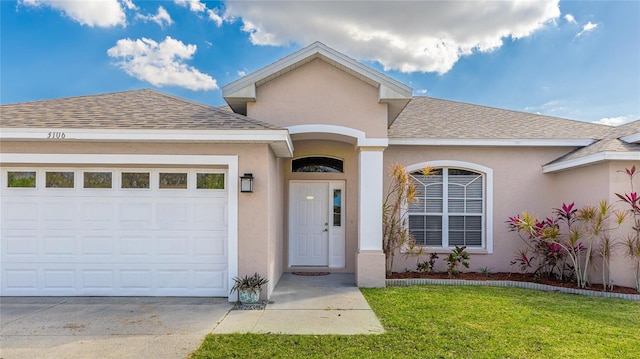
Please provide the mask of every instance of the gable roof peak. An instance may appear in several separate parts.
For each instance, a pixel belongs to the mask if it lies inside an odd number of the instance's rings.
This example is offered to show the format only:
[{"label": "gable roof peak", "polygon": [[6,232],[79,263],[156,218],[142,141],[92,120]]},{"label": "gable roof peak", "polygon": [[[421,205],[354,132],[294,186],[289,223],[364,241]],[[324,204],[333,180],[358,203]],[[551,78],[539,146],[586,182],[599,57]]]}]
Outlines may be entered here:
[{"label": "gable roof peak", "polygon": [[336,50],[319,41],[317,41],[277,61],[222,87],[222,95],[234,112],[246,115],[247,102],[252,102],[256,100],[256,87],[285,74],[315,59],[320,59],[341,70],[377,88],[379,93],[379,102],[388,104],[388,110],[389,124],[393,122],[412,97],[412,88],[379,72]]}]

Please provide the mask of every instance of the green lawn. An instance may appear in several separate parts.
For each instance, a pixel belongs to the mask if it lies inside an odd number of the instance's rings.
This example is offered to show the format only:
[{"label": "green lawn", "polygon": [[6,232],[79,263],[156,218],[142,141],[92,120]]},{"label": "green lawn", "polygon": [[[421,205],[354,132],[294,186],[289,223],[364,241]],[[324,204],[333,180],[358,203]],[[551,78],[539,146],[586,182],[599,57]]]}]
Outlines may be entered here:
[{"label": "green lawn", "polygon": [[209,335],[199,349],[191,355],[195,358],[435,358],[640,358],[640,303],[631,301],[577,296],[511,288],[483,287],[415,286],[362,290],[387,332],[381,335],[327,336],[254,334],[234,335]]}]

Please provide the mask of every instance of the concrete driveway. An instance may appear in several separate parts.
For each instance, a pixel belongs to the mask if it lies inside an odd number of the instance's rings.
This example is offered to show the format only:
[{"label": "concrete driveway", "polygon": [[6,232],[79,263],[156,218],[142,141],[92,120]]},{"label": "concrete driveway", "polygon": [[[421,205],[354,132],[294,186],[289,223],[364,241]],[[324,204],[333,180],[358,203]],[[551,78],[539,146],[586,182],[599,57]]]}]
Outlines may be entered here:
[{"label": "concrete driveway", "polygon": [[204,338],[228,312],[232,306],[225,298],[113,297],[1,297],[0,302],[0,359],[27,358],[184,358],[199,346]]}]

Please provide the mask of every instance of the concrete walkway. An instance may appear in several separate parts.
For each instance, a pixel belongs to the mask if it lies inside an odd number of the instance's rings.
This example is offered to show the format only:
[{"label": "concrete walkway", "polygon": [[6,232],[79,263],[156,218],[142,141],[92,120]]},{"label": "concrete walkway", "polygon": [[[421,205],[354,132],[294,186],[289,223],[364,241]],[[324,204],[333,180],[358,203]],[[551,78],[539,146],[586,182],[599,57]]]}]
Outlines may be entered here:
[{"label": "concrete walkway", "polygon": [[264,310],[231,310],[213,331],[213,334],[246,333],[301,334],[341,334],[345,335],[360,334],[378,334],[383,333],[384,329],[359,290],[355,285],[355,279],[354,274],[333,273],[325,276],[301,276],[285,273],[280,280],[273,293],[269,302]]}]

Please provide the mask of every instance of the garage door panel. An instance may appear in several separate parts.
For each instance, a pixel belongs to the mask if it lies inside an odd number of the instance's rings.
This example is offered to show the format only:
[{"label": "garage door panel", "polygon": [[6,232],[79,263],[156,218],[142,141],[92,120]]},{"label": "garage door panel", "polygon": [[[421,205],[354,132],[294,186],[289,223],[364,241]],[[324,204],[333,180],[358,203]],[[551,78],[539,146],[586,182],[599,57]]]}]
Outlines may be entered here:
[{"label": "garage door panel", "polygon": [[3,231],[2,251],[4,258],[9,259],[18,260],[30,257],[36,257],[38,254],[38,237],[26,234],[21,234],[24,232],[8,231]]},{"label": "garage door panel", "polygon": [[[224,261],[227,256],[227,248],[226,233],[222,232],[216,232],[211,236],[203,237],[205,236],[194,237],[194,255],[201,260],[213,261],[217,263]],[[201,257],[212,257],[208,259],[204,259]]]},{"label": "garage door panel", "polygon": [[157,238],[154,245],[157,255],[163,258],[172,257],[184,257],[189,256],[192,252],[189,247],[189,238],[186,236],[176,235],[174,236],[161,236]]},{"label": "garage door panel", "polygon": [[80,219],[83,224],[88,227],[94,229],[113,229],[116,224],[116,208],[115,203],[116,199],[112,199],[109,201],[105,200],[98,202],[87,202],[83,201],[81,204]]},{"label": "garage door panel", "polygon": [[83,269],[80,274],[81,280],[81,285],[80,287],[83,292],[90,291],[110,291],[115,287],[114,270],[110,269]]},{"label": "garage door panel", "polygon": [[[154,248],[152,248],[153,241],[151,236],[147,235],[139,234],[141,235],[123,235],[119,237],[119,254],[123,256],[150,256],[153,252]],[[125,259],[128,261],[131,259]]]},{"label": "garage door panel", "polygon": [[191,216],[189,203],[160,203],[156,205],[156,218],[155,220],[159,228],[186,228],[191,224],[189,219]]},{"label": "garage door panel", "polygon": [[74,291],[76,286],[76,271],[67,269],[48,269],[43,271],[44,280],[43,285],[44,289],[48,289],[65,290]]},{"label": "garage door panel", "polygon": [[[2,207],[0,295],[58,295],[62,296],[87,295],[125,296],[133,295],[208,296],[228,296],[228,192],[221,190],[200,190],[196,188],[163,190],[153,189],[158,181],[153,177],[157,172],[151,171],[151,189],[119,189],[115,180],[113,189],[69,189],[35,188],[2,190]],[[115,179],[119,175],[117,168],[104,172],[113,171]],[[76,187],[82,187],[82,181],[76,180]],[[77,179],[83,170],[77,169]]]},{"label": "garage door panel", "polygon": [[70,229],[75,228],[75,222],[78,217],[77,204],[75,198],[72,197],[64,201],[59,200],[43,203],[40,206],[41,215],[40,216],[42,224],[45,228]]},{"label": "garage door panel", "polygon": [[55,257],[56,259],[60,259],[60,257],[69,256],[75,257],[78,253],[76,249],[77,249],[76,238],[71,236],[64,235],[49,235],[43,239],[44,244],[43,249],[43,255],[45,258],[50,257]]},{"label": "garage door panel", "polygon": [[30,295],[27,293],[35,294],[37,290],[38,276],[38,271],[34,269],[7,269],[3,271],[2,278],[3,286],[6,292],[17,291],[26,295]]},{"label": "garage door panel", "polygon": [[82,256],[86,258],[90,258],[89,261],[104,261],[98,258],[99,256],[106,257],[110,257],[115,255],[115,237],[111,236],[92,236],[88,237],[83,237],[81,241],[81,252]]},{"label": "garage door panel", "polygon": [[226,224],[228,219],[227,208],[226,204],[225,204],[220,201],[212,201],[212,203],[200,203],[195,205],[194,224],[198,229],[207,229],[226,228]]},{"label": "garage door panel", "polygon": [[18,229],[31,228],[29,229],[37,228],[39,223],[38,206],[37,202],[28,202],[23,199],[16,201],[13,197],[11,200],[3,201],[2,218],[3,229]]},{"label": "garage door panel", "polygon": [[125,229],[152,229],[153,216],[152,205],[149,203],[122,203],[119,205],[118,218],[119,227]]}]

